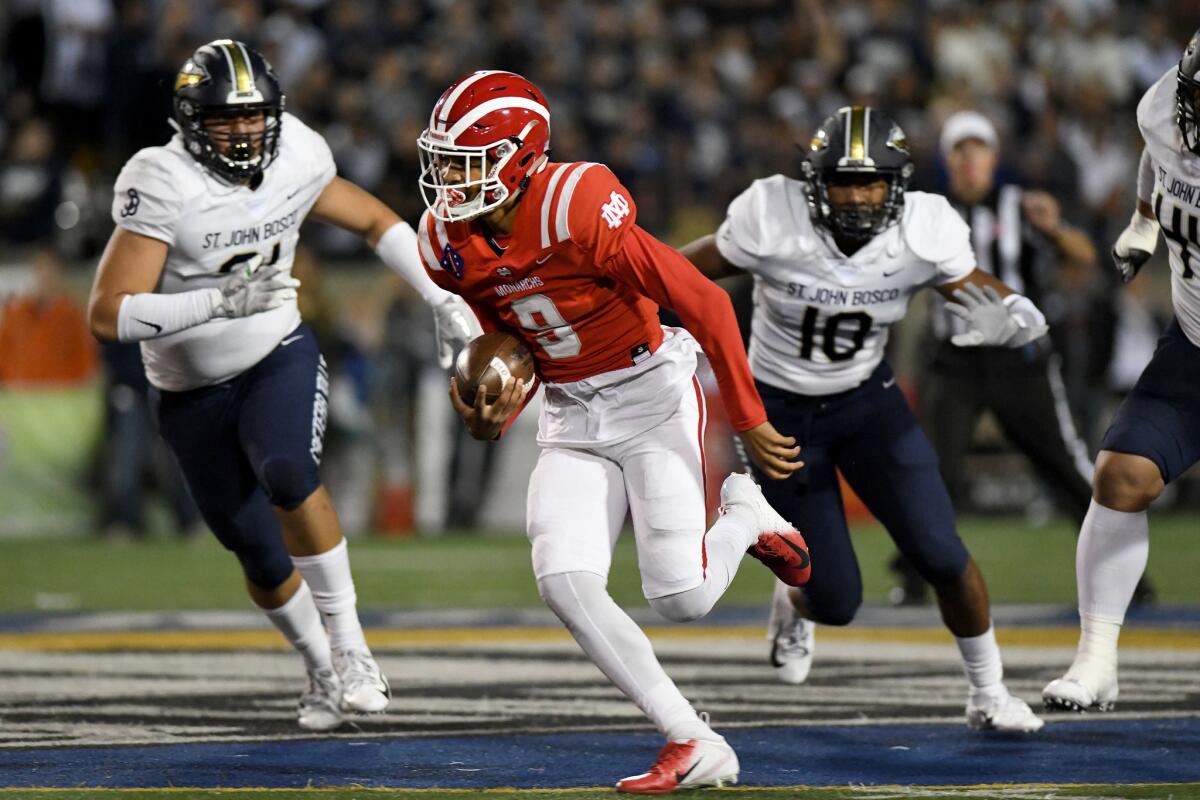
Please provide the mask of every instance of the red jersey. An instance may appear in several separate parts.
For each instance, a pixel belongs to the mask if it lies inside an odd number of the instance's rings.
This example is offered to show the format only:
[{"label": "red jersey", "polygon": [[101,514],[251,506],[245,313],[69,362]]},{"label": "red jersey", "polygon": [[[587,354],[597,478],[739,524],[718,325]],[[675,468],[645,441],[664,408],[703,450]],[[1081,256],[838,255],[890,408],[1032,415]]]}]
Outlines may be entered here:
[{"label": "red jersey", "polygon": [[442,222],[426,211],[417,228],[422,261],[435,284],[466,299],[485,331],[505,330],[529,343],[541,379],[564,384],[633,365],[656,350],[663,340],[657,313],[659,303],[674,310],[708,355],[736,431],[746,430],[767,420],[754,386],[730,302],[725,292],[702,276],[683,255],[656,240],[636,225],[636,205],[608,168],[597,163],[550,163],[532,176],[515,211],[511,237],[499,240],[480,222]]}]

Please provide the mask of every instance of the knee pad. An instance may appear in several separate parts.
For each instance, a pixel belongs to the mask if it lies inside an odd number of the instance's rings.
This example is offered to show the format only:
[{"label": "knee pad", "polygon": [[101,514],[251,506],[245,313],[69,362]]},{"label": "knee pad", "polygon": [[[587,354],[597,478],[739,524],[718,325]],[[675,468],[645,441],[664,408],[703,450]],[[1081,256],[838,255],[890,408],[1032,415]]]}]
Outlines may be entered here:
[{"label": "knee pad", "polygon": [[861,593],[856,593],[853,597],[844,592],[836,592],[825,595],[818,595],[804,588],[803,593],[808,618],[819,624],[833,626],[846,626],[854,619],[862,601]]},{"label": "knee pad", "polygon": [[918,553],[909,553],[908,557],[919,574],[935,589],[953,584],[960,579],[967,566],[969,555],[956,535],[953,547],[948,543],[942,546],[924,548]]},{"label": "knee pad", "polygon": [[273,590],[287,580],[295,568],[282,542],[276,545],[248,548],[243,547],[233,551],[240,562],[246,578],[257,587],[266,590]]},{"label": "knee pad", "polygon": [[711,610],[712,604],[704,593],[694,589],[658,598],[648,599],[649,605],[659,614],[670,621],[684,623],[694,621],[703,617]]},{"label": "knee pad", "polygon": [[305,456],[298,458],[290,456],[270,456],[262,462],[259,474],[263,483],[263,488],[272,504],[289,511],[293,510],[303,503],[320,485],[316,462]]}]

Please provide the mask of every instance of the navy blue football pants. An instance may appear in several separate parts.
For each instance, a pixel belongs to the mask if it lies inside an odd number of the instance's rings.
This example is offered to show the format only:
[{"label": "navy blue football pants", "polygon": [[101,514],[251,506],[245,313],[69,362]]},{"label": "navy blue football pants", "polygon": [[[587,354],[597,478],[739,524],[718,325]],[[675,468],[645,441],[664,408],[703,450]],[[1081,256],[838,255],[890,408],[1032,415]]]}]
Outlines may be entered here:
[{"label": "navy blue football pants", "polygon": [[802,532],[812,557],[812,578],[802,590],[812,619],[822,624],[845,625],[853,619],[862,601],[862,579],[847,526],[836,470],[840,470],[856,493],[887,530],[899,549],[934,587],[955,583],[965,571],[969,556],[956,530],[952,504],[938,470],[937,457],[897,384],[886,361],[860,386],[838,394],[823,396],[800,395],[757,382],[770,421],[782,434],[796,437],[805,466],[784,481],[771,480],[755,467],[755,476],[772,506]]},{"label": "navy blue football pants", "polygon": [[151,401],[160,431],[174,453],[204,519],[221,543],[238,557],[247,578],[262,589],[274,589],[294,571],[273,506],[293,511],[320,486],[318,472],[327,412],[328,378],[325,364],[311,330],[302,324],[259,363],[227,382],[183,392],[173,392],[151,389]]},{"label": "navy blue football pants", "polygon": [[1159,340],[1153,357],[1116,413],[1102,441],[1100,449],[1143,456],[1157,464],[1164,482],[1171,483],[1200,458],[1200,350],[1187,339],[1176,319],[1167,330]]}]

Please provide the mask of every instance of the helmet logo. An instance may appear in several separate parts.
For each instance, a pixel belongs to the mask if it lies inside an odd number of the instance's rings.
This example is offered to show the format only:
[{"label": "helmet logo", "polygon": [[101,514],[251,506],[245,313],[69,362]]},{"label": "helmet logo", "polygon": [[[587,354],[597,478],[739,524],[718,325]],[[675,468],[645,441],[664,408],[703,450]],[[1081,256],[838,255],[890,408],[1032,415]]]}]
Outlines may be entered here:
[{"label": "helmet logo", "polygon": [[827,132],[823,128],[816,131],[809,143],[809,151],[816,152],[826,149],[829,145]]},{"label": "helmet logo", "polygon": [[908,153],[909,149],[906,136],[901,128],[897,125],[893,124],[886,142],[886,146],[892,149]]},{"label": "helmet logo", "polygon": [[183,66],[177,76],[174,86],[175,91],[196,85],[204,81],[208,76],[204,69],[193,61],[189,60]]},{"label": "helmet logo", "polygon": [[456,207],[466,202],[467,198],[464,192],[458,189],[447,187],[444,191],[447,204],[451,207]]}]

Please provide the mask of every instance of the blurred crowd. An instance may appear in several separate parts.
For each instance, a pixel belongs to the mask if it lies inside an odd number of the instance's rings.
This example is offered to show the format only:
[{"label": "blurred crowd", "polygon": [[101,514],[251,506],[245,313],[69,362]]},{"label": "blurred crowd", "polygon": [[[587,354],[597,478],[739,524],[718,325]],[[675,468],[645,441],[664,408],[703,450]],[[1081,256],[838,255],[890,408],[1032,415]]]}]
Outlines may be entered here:
[{"label": "blurred crowd", "polygon": [[[75,264],[93,265],[110,232],[111,183],[124,161],[140,148],[166,142],[173,75],[199,43],[225,36],[246,40],[271,60],[287,95],[287,108],[326,135],[342,175],[374,192],[412,222],[422,212],[415,141],[440,91],[464,73],[477,68],[504,68],[525,74],[543,89],[552,106],[554,158],[606,162],[634,193],[642,226],[674,244],[713,230],[728,202],[756,177],[797,170],[797,149],[824,117],[846,102],[872,104],[891,114],[906,130],[918,166],[913,188],[943,191],[947,181],[936,143],[942,119],[965,107],[986,113],[1000,131],[1001,181],[1048,190],[1105,255],[1131,210],[1139,144],[1133,109],[1142,92],[1178,61],[1184,42],[1200,24],[1200,7],[1192,0],[1156,0],[1119,4],[1114,0],[840,0],[492,0],[5,0],[0,15],[0,263],[12,263],[48,244]],[[1092,345],[1096,308],[1130,304],[1105,277],[1090,276],[1082,286],[1064,285],[1045,311],[1062,326],[1082,415],[1093,388],[1121,370],[1119,342]],[[349,370],[350,397],[370,402],[369,350],[400,351],[414,364],[430,358],[433,345],[411,331],[425,329],[402,301],[373,336],[328,326]],[[314,264],[368,260],[356,239],[320,228],[306,233]],[[394,363],[384,373],[409,375]]]}]

